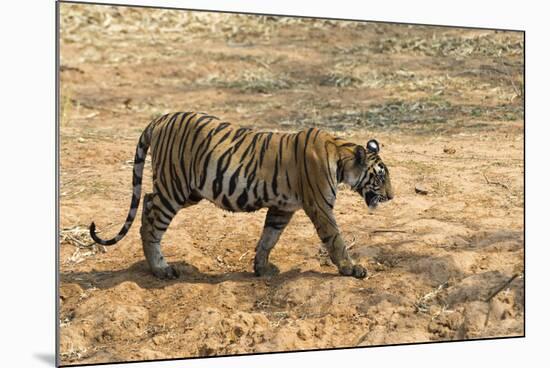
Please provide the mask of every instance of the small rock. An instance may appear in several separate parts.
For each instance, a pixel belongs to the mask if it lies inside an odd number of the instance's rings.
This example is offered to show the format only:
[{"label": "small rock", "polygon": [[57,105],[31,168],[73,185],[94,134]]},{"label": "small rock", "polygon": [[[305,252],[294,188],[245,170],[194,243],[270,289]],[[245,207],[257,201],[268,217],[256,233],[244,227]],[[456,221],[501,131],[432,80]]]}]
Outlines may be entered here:
[{"label": "small rock", "polygon": [[304,328],[300,328],[297,332],[297,336],[301,339],[305,341],[306,340],[308,340],[311,336],[311,332]]},{"label": "small rock", "polygon": [[456,153],[456,149],[451,147],[444,147],[443,152],[447,154],[454,154]]},{"label": "small rock", "polygon": [[235,326],[233,330],[235,336],[239,338],[244,335],[245,332],[241,326]]},{"label": "small rock", "polygon": [[415,186],[415,191],[417,194],[426,195],[428,194],[428,190],[426,189],[422,186],[418,185]]},{"label": "small rock", "polygon": [[85,139],[81,137],[79,137],[78,140],[79,143],[84,143],[85,141]]}]

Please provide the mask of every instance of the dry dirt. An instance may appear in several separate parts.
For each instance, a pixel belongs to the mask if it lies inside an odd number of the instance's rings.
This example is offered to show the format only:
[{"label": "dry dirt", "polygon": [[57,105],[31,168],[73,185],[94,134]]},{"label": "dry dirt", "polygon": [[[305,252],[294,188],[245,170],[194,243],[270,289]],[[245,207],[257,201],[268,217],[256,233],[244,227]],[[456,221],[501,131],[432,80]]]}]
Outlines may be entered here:
[{"label": "dry dirt", "polygon": [[[154,359],[466,339],[501,336],[521,336],[524,332],[524,288],[523,35],[519,33],[366,23],[318,21],[64,4],[61,8],[60,190],[61,222],[60,273],[60,348],[62,364]],[[152,118],[168,111],[203,110],[234,123],[265,130],[293,131],[315,125],[359,143],[375,137],[382,145],[382,156],[391,171],[396,198],[370,213],[361,198],[342,187],[334,210],[353,257],[369,269],[369,277],[363,280],[341,277],[320,251],[320,241],[303,211],[297,213],[270,257],[281,271],[277,276],[257,278],[251,273],[254,248],[262,228],[265,210],[249,214],[231,214],[205,202],[180,212],[164,237],[164,255],[183,274],[175,281],[156,280],[146,267],[139,237],[139,214],[128,236],[112,248],[91,246],[86,227],[94,220],[105,238],[115,233],[123,223],[130,202],[133,153],[140,133]],[[147,163],[144,186],[150,188],[150,169]],[[415,186],[427,190],[427,196],[415,192]]]}]

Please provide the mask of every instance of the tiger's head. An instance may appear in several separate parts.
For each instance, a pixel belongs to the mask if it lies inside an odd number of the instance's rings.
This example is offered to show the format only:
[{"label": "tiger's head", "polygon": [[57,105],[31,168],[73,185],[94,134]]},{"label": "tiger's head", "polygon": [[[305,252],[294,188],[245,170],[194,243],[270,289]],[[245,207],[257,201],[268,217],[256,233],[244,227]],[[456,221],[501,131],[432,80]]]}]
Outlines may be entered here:
[{"label": "tiger's head", "polygon": [[343,181],[352,187],[351,188],[362,196],[370,209],[376,208],[378,204],[392,199],[394,195],[391,183],[389,170],[379,156],[380,148],[379,143],[373,139],[368,141],[366,147],[359,145],[355,147],[353,152],[354,156],[353,159],[347,161],[343,171]]}]

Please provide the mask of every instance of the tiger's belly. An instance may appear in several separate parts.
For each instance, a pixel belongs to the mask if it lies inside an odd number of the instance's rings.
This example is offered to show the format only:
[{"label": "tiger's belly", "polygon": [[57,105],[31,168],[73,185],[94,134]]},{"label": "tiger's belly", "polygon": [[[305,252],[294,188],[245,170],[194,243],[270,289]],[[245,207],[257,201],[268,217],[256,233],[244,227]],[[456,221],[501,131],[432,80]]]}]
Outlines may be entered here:
[{"label": "tiger's belly", "polygon": [[253,186],[241,185],[237,185],[235,189],[231,191],[227,188],[216,196],[212,191],[199,191],[201,197],[213,203],[218,207],[231,212],[251,212],[256,211],[262,208],[268,208],[275,207],[283,211],[293,212],[303,207],[301,202],[293,196],[286,193],[275,193],[269,189],[266,183],[259,182]]}]

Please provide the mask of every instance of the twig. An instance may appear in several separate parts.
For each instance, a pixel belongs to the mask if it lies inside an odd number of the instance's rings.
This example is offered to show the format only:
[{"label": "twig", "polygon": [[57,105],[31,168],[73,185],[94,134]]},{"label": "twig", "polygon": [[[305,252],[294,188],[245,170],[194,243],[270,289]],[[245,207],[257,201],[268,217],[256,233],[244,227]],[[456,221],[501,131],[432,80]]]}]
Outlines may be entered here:
[{"label": "twig", "polygon": [[[492,293],[485,301],[485,302],[489,303],[494,296],[495,296],[501,291],[508,286],[511,282],[517,278],[521,274],[515,274],[501,286]],[[485,328],[488,325],[491,308],[489,306],[486,316],[484,324]]]},{"label": "twig", "polygon": [[377,229],[372,231],[373,235],[375,233],[406,233],[408,232],[404,230],[392,229]]},{"label": "twig", "polygon": [[505,184],[498,182],[494,181],[490,181],[487,177],[485,173],[482,172],[482,174],[484,177],[488,185],[489,184],[494,185],[498,185],[508,190],[510,190],[508,186]]},{"label": "twig", "polygon": [[245,255],[246,256],[249,252],[249,250],[248,250],[242,254],[239,258],[239,261],[241,261]]},{"label": "twig", "polygon": [[488,302],[501,291],[509,285],[514,280],[521,274],[517,273],[516,273],[507,281],[501,286],[492,293],[485,301],[486,302]]},{"label": "twig", "polygon": [[350,239],[348,246],[347,244],[346,249],[348,249],[348,250],[352,248],[356,245],[356,238],[353,234],[353,237],[351,241]]},{"label": "twig", "polygon": [[447,155],[443,156],[444,155],[435,155],[409,150],[402,152],[408,154],[412,154],[438,159],[446,160],[450,159],[457,160],[480,160],[484,161],[491,160],[500,160],[505,162],[509,161],[510,162],[516,162],[523,161],[523,159],[517,159],[511,158],[503,159],[499,157],[481,156],[473,156],[466,157],[468,156]]}]

